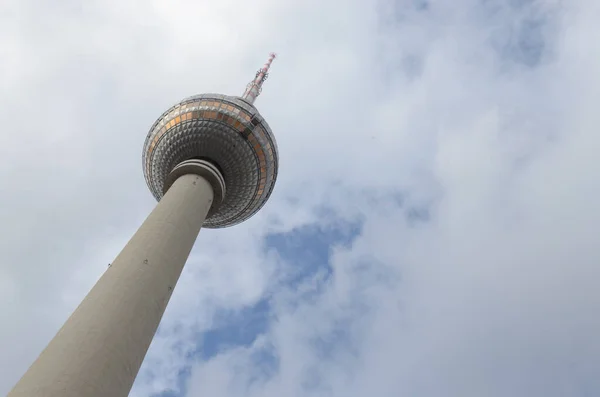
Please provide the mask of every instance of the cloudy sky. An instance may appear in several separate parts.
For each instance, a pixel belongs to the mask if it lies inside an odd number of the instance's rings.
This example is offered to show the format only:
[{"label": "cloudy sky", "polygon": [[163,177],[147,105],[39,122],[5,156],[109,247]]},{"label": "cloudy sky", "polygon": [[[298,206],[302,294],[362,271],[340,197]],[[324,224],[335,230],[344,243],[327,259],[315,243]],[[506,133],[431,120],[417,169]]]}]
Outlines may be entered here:
[{"label": "cloudy sky", "polygon": [[184,97],[205,92],[240,94],[271,50],[280,53],[257,105],[277,135],[281,160],[280,175],[273,197],[258,215],[233,229],[202,230],[132,391],[131,397],[253,397],[298,396],[366,397],[371,396],[461,397],[600,396],[600,238],[598,234],[600,182],[600,77],[600,3],[595,0],[298,0],[291,1],[93,0],[85,1],[3,0],[0,7],[0,254],[0,395],[4,395],[32,362],[155,205],[142,176],[141,149],[148,128],[165,109]]}]

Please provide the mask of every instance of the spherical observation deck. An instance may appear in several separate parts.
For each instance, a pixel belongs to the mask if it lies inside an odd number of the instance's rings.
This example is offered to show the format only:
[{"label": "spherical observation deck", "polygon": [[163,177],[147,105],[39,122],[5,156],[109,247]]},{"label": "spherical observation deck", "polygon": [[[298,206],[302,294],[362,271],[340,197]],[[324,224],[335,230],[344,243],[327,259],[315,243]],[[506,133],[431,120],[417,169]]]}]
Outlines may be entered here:
[{"label": "spherical observation deck", "polygon": [[209,213],[203,227],[210,228],[221,228],[238,224],[254,215],[267,201],[274,187],[278,170],[278,154],[276,142],[271,129],[255,107],[242,98],[217,94],[202,94],[185,99],[165,112],[152,126],[145,141],[143,151],[143,163],[144,175],[148,186],[156,199],[160,200],[166,191],[166,179],[177,165],[186,160],[197,159],[208,161],[218,168],[225,182],[226,192],[221,203]]}]

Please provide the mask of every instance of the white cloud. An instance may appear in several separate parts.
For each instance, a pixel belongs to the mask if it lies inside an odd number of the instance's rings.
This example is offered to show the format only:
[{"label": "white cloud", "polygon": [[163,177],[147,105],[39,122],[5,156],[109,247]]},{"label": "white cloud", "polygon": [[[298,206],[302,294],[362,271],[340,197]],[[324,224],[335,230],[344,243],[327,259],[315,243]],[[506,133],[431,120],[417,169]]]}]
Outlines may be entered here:
[{"label": "white cloud", "polygon": [[[146,130],[165,107],[182,98],[200,92],[239,93],[271,49],[281,54],[257,104],[277,135],[282,159],[279,184],[268,206],[252,220],[233,229],[201,232],[133,393],[142,396],[177,386],[178,372],[191,361],[198,333],[212,327],[218,309],[241,310],[270,293],[274,310],[269,330],[250,347],[230,350],[193,366],[188,395],[236,396],[241,395],[448,395],[581,395],[600,391],[594,372],[598,365],[600,296],[595,289],[599,256],[594,235],[600,212],[594,198],[600,191],[600,175],[596,165],[599,85],[595,82],[600,55],[593,45],[600,8],[592,1],[454,2],[430,1],[425,12],[413,1],[368,3],[355,1],[261,2],[141,2],[132,0],[55,6],[38,1],[6,2],[0,15],[0,103],[2,176],[0,295],[0,395],[14,383],[152,208],[141,173],[140,152]],[[365,220],[361,233],[351,247],[337,247],[331,261],[332,279],[315,280],[291,292],[277,283],[286,267],[276,255],[265,256],[263,237],[270,232],[333,221],[315,212],[324,205],[335,209],[339,218]],[[429,221],[413,224],[405,219],[409,207],[429,207]],[[260,352],[275,357],[267,370],[256,363]],[[302,292],[317,285],[320,292],[306,300]]]},{"label": "white cloud", "polygon": [[[340,250],[333,259],[336,276],[319,299],[301,304],[301,308],[290,314],[284,304],[277,313],[284,320],[274,323],[267,337],[275,346],[279,361],[278,373],[264,383],[251,381],[259,370],[249,357],[262,347],[235,350],[195,367],[188,395],[199,395],[206,389],[214,395],[413,395],[426,396],[449,395],[584,395],[597,393],[600,387],[593,373],[597,367],[600,324],[593,314],[600,306],[600,297],[594,285],[599,273],[594,231],[599,212],[593,198],[600,192],[600,177],[594,164],[599,141],[593,129],[600,122],[589,98],[599,94],[595,78],[598,54],[582,45],[582,37],[591,37],[596,29],[591,22],[597,7],[580,1],[575,7],[562,10],[536,3],[540,13],[555,19],[548,22],[561,30],[549,32],[546,45],[551,56],[533,69],[519,59],[501,57],[487,44],[492,30],[474,19],[465,2],[458,2],[443,28],[432,26],[422,16],[418,28],[406,22],[416,40],[438,29],[444,32],[423,46],[423,70],[416,80],[397,84],[398,93],[380,108],[389,116],[374,124],[397,135],[392,157],[395,167],[381,168],[384,178],[398,178],[388,187],[407,185],[415,197],[431,199],[431,222],[414,227],[403,222],[402,209],[383,204],[359,207],[366,222],[361,236],[349,250]],[[331,337],[331,327],[347,318],[344,337],[333,343],[333,357],[323,358],[323,349],[314,347],[314,338]],[[421,150],[410,155],[411,165],[428,176],[416,182],[398,171],[399,155],[418,144]],[[529,10],[527,6],[506,10],[500,23],[511,24]],[[395,30],[401,44],[404,38],[402,25]],[[208,374],[219,373],[219,382],[211,382]],[[373,277],[384,270],[384,278]]]}]

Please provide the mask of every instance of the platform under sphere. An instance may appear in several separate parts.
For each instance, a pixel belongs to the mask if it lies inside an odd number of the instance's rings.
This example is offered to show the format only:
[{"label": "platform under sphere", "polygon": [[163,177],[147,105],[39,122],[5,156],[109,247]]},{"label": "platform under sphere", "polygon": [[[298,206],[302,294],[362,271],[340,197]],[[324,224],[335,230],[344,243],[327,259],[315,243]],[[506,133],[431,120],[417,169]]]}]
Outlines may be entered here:
[{"label": "platform under sphere", "polygon": [[165,192],[165,180],[174,167],[183,161],[191,159],[205,159],[216,165],[224,177],[226,188],[226,194],[219,208],[207,218],[203,226],[209,228],[220,228],[235,225],[251,217],[266,203],[273,189],[276,180],[278,167],[278,155],[276,142],[271,129],[255,107],[238,97],[215,94],[202,94],[185,99],[168,110],[151,127],[144,144],[143,155],[144,174],[149,188],[156,199],[160,200]]}]

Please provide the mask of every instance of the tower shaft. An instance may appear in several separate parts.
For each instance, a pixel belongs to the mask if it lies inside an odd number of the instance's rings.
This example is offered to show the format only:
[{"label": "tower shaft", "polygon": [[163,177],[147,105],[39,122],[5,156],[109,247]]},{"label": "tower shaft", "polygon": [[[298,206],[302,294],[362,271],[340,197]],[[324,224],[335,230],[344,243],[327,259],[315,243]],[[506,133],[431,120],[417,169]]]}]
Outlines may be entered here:
[{"label": "tower shaft", "polygon": [[185,263],[213,201],[215,193],[210,183],[203,177],[192,174],[184,174],[177,179],[121,252],[45,349],[8,395],[10,397],[126,397],[129,393]]}]

